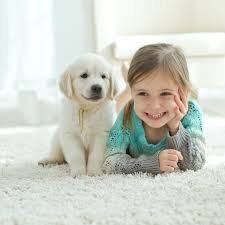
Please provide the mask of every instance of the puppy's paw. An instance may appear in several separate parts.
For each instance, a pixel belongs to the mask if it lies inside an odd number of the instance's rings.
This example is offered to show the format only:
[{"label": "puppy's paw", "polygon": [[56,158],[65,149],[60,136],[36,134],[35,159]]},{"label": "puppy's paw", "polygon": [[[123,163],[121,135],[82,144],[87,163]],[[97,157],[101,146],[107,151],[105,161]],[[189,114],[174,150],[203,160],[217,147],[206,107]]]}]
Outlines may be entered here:
[{"label": "puppy's paw", "polygon": [[45,158],[41,160],[38,162],[38,165],[42,165],[43,166],[51,164],[57,164],[57,161],[49,158]]},{"label": "puppy's paw", "polygon": [[87,171],[87,175],[90,176],[99,176],[103,174],[103,173],[102,169],[98,168],[100,169],[88,169]]},{"label": "puppy's paw", "polygon": [[70,173],[70,175],[74,178],[75,178],[82,175],[86,175],[86,168],[71,168]]}]

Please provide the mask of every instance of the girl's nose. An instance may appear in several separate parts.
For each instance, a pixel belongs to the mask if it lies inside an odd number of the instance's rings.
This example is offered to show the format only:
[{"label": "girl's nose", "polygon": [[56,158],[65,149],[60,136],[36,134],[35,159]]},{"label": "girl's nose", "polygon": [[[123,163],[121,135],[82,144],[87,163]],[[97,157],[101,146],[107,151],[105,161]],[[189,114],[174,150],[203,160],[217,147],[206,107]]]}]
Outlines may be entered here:
[{"label": "girl's nose", "polygon": [[157,98],[152,98],[148,103],[148,104],[151,108],[152,109],[156,109],[160,108],[160,100]]}]

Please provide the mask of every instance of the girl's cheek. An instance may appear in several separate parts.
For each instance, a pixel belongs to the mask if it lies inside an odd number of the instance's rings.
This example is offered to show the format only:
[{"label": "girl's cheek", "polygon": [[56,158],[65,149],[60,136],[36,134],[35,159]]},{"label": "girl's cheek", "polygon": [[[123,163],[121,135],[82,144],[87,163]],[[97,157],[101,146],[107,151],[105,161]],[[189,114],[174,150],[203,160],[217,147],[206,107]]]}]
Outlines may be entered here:
[{"label": "girl's cheek", "polygon": [[165,107],[169,109],[167,110],[174,110],[177,105],[174,99],[174,97],[170,97],[172,98],[163,99],[165,100],[163,102],[164,106],[167,106]]}]

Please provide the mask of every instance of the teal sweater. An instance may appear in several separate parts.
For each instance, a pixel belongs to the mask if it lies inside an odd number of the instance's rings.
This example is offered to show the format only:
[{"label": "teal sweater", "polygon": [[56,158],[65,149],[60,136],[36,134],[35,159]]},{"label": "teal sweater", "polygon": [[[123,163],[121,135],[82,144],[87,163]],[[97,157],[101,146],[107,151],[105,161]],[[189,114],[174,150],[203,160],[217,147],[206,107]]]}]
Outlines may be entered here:
[{"label": "teal sweater", "polygon": [[106,157],[103,167],[103,171],[106,173],[123,173],[146,172],[156,174],[160,173],[158,156],[161,151],[167,149],[175,149],[181,152],[184,159],[178,162],[178,167],[183,170],[189,169],[196,170],[201,168],[205,162],[205,148],[206,148],[202,125],[202,113],[198,105],[195,101],[191,100],[188,103],[188,112],[183,118],[180,123],[178,132],[174,136],[170,136],[168,132],[159,143],[155,144],[149,143],[146,138],[144,129],[142,122],[133,109],[132,110],[131,115],[132,127],[127,126],[124,130],[122,126],[123,116],[123,109],[119,114],[117,119],[109,133],[107,144]]}]

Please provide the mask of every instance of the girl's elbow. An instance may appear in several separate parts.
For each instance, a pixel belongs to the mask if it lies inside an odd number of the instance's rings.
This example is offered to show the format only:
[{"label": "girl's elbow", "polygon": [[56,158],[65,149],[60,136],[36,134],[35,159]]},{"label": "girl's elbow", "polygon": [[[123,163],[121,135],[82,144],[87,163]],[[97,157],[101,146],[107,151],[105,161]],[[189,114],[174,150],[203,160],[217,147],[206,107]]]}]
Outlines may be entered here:
[{"label": "girl's elbow", "polygon": [[205,156],[200,156],[202,157],[194,160],[192,160],[188,165],[187,163],[187,168],[186,166],[185,170],[190,170],[197,171],[203,168],[205,164],[206,161]]},{"label": "girl's elbow", "polygon": [[198,170],[202,169],[205,164],[206,161],[205,156],[206,155],[201,155],[200,157],[196,158],[192,159],[194,158],[187,160],[187,158],[184,162],[180,162],[178,165],[179,168],[184,171],[189,170],[197,171]]},{"label": "girl's elbow", "polygon": [[193,156],[192,154],[191,167],[192,167],[191,169],[195,171],[202,169],[206,162],[206,153],[205,155],[206,149],[206,145],[202,143],[201,148],[198,149],[198,152],[197,150]]},{"label": "girl's elbow", "polygon": [[196,160],[193,165],[193,170],[195,171],[199,170],[203,168],[206,162],[205,156],[202,156],[201,159]]},{"label": "girl's elbow", "polygon": [[103,173],[107,174],[111,174],[116,173],[113,171],[115,171],[114,167],[110,161],[111,160],[106,159],[103,164],[102,167],[102,169]]}]

